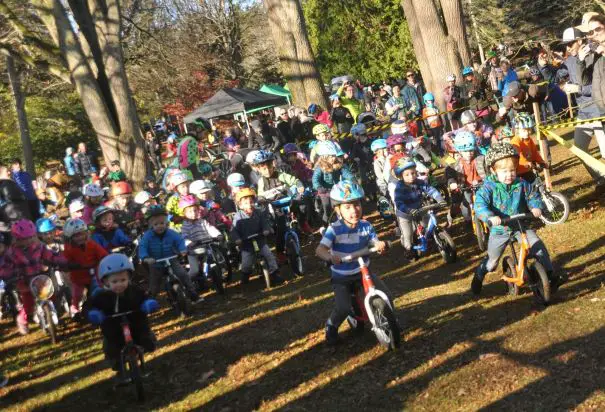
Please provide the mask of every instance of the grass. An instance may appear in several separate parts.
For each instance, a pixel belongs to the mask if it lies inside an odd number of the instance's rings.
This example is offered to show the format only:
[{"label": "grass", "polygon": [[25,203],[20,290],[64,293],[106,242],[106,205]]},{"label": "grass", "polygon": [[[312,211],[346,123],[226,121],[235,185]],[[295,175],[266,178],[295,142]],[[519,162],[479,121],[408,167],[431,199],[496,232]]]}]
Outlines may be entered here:
[{"label": "grass", "polygon": [[[556,265],[568,273],[569,281],[560,289],[553,304],[545,309],[537,308],[528,292],[516,297],[506,296],[498,273],[488,275],[482,295],[475,299],[469,292],[472,271],[483,256],[476,248],[473,237],[458,222],[453,231],[459,250],[459,262],[446,266],[436,253],[407,264],[398,249],[372,261],[372,269],[381,275],[395,297],[397,315],[404,326],[402,348],[391,353],[378,346],[370,330],[363,337],[354,337],[345,326],[341,327],[342,344],[335,348],[325,346],[322,329],[333,304],[327,271],[312,255],[314,244],[305,247],[307,276],[265,292],[259,278],[245,290],[238,284],[229,287],[227,300],[210,294],[196,316],[178,320],[166,308],[151,319],[160,343],[158,350],[146,357],[152,374],[145,386],[149,396],[145,405],[136,405],[131,388],[112,389],[112,375],[103,362],[99,330],[69,325],[61,329],[61,343],[52,347],[40,330],[20,338],[7,320],[0,323],[3,339],[0,345],[2,368],[11,378],[11,384],[0,391],[0,408],[7,410],[49,411],[73,408],[95,410],[210,410],[214,411],[277,410],[499,410],[506,409],[539,410],[605,410],[604,324],[605,216],[602,199],[595,198],[585,169],[561,147],[553,147],[554,185],[572,201],[572,214],[565,225],[539,228],[538,233],[545,242]],[[384,225],[380,225],[385,239],[394,236]]]}]

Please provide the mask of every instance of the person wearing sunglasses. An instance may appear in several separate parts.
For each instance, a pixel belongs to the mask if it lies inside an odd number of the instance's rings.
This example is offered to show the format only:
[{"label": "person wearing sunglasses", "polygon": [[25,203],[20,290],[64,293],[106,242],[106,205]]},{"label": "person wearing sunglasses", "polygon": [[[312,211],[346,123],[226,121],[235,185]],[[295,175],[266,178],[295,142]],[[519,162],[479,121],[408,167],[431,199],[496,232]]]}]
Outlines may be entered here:
[{"label": "person wearing sunglasses", "polygon": [[[588,12],[583,18],[583,24],[577,27],[586,34],[588,41],[580,47],[577,53],[578,58],[575,73],[576,79],[592,79],[591,90],[592,94],[591,98],[594,102],[598,111],[590,115],[605,116],[605,16],[594,13],[588,17]],[[605,155],[605,135],[602,122],[593,122],[576,127],[574,134],[574,144],[583,150],[587,150],[593,133],[597,138],[601,154]],[[596,184],[596,192],[601,193],[605,192],[605,174],[586,166]]]}]

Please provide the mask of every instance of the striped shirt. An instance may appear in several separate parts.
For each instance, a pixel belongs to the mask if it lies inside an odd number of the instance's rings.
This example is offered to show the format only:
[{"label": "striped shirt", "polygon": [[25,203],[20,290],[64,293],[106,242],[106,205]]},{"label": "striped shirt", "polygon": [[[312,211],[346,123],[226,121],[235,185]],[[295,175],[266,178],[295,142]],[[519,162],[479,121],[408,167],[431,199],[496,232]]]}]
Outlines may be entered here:
[{"label": "striped shirt", "polygon": [[[320,244],[330,249],[333,255],[341,257],[349,255],[362,249],[371,246],[371,244],[378,240],[376,233],[372,225],[367,220],[360,220],[355,228],[350,228],[341,219],[330,225],[325,232]],[[332,277],[337,277],[353,275],[360,272],[360,268],[356,259],[353,262],[343,263],[331,266]],[[365,258],[366,264],[369,264],[369,259]]]},{"label": "striped shirt", "polygon": [[221,235],[221,232],[217,228],[213,226],[203,219],[195,220],[191,220],[187,219],[182,223],[181,234],[184,239],[193,242],[207,242]]}]

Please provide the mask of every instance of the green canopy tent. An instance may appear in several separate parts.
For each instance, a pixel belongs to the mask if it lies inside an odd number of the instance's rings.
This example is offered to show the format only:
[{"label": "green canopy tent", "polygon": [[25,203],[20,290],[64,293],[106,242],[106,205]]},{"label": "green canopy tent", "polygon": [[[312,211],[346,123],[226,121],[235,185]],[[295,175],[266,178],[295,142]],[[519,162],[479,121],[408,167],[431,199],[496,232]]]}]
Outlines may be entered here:
[{"label": "green canopy tent", "polygon": [[287,88],[278,85],[272,84],[263,84],[261,88],[259,90],[262,92],[271,94],[284,97],[287,99],[289,106],[291,103],[292,96],[290,92]]}]

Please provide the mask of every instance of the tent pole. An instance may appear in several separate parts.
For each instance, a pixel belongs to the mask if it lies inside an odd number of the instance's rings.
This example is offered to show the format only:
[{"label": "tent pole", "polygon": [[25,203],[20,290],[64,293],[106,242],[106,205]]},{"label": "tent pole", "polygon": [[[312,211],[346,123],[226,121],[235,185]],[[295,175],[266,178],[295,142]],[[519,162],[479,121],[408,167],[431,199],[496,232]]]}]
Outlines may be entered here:
[{"label": "tent pole", "polygon": [[248,120],[248,116],[246,111],[244,108],[244,114],[246,125],[248,129],[248,133],[250,130],[250,126]]},{"label": "tent pole", "polygon": [[188,134],[187,123],[184,121],[184,117],[183,120],[183,126],[185,134]]}]

